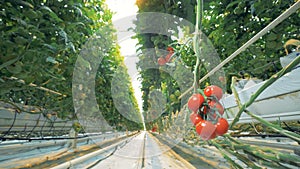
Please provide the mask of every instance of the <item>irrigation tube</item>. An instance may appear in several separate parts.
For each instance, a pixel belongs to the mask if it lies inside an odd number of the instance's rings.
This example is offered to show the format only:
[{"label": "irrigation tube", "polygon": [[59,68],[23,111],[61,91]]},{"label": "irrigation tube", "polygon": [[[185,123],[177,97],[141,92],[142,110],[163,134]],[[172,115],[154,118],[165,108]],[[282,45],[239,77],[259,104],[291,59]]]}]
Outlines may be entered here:
[{"label": "irrigation tube", "polygon": [[[30,140],[33,142],[26,142],[14,143],[8,144],[10,143],[4,144],[0,144],[0,152],[3,151],[9,150],[10,151],[15,151],[19,149],[23,151],[25,150],[28,151],[34,149],[40,149],[48,147],[58,146],[62,146],[68,143],[69,141],[75,139],[70,137],[68,138],[55,138],[59,140],[45,140],[41,139],[33,140],[35,139]],[[109,139],[115,137],[119,137],[120,135],[120,138],[126,137],[126,135],[121,133],[115,134],[117,133],[113,133],[109,134],[92,136],[77,138],[77,143],[89,142],[88,141],[88,140],[93,141],[100,139],[102,139],[102,141],[106,141],[106,138],[109,137]]]},{"label": "irrigation tube", "polygon": [[125,140],[117,143],[116,143],[104,148],[91,153],[85,155],[75,159],[69,161],[56,166],[51,168],[52,169],[63,169],[70,168],[74,166],[84,162],[84,161],[88,161],[87,160],[96,156],[104,153],[110,150],[111,149],[115,148],[121,144],[128,141],[128,139]]},{"label": "irrigation tube", "polygon": [[[299,0],[284,12],[268,25],[243,45],[228,57],[213,69],[204,76],[199,80],[199,83],[201,83],[205,80],[212,75],[226,64],[233,59],[239,54],[242,52],[261,37],[280,23],[287,18],[292,14],[297,11],[300,7],[300,0]],[[190,91],[192,89],[191,87]]]}]

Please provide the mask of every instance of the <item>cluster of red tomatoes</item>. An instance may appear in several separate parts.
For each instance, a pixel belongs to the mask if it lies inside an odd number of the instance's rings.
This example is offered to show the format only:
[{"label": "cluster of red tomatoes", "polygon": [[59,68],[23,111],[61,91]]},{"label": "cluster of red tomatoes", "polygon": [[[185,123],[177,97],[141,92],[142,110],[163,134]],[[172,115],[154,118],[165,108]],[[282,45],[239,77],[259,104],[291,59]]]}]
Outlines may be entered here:
[{"label": "cluster of red tomatoes", "polygon": [[169,62],[170,61],[172,56],[174,52],[174,49],[172,47],[168,47],[167,50],[168,51],[170,52],[164,57],[164,56],[159,57],[157,62],[158,62],[159,65],[162,66]]},{"label": "cluster of red tomatoes", "polygon": [[209,140],[222,135],[226,133],[228,131],[229,125],[226,119],[221,116],[224,114],[224,107],[220,104],[219,100],[222,98],[223,94],[222,90],[220,87],[213,85],[209,86],[208,86],[200,93],[196,93],[191,96],[188,101],[188,108],[193,112],[190,116],[190,118],[191,122],[195,125],[196,129],[196,131],[203,140]]}]

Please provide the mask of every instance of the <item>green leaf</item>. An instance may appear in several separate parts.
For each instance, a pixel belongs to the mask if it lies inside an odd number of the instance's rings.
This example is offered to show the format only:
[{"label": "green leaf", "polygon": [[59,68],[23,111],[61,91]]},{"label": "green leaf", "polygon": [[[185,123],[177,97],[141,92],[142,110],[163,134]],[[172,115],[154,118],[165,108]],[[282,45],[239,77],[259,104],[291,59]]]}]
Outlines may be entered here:
[{"label": "green leaf", "polygon": [[68,40],[67,33],[62,29],[60,29],[59,34],[65,42],[66,46],[68,42]]},{"label": "green leaf", "polygon": [[67,48],[71,49],[71,51],[75,53],[76,51],[74,44],[72,42],[68,42],[67,44]]},{"label": "green leaf", "polygon": [[24,0],[20,0],[15,2],[19,3],[18,4],[23,6],[24,7],[28,7],[34,9],[34,6],[28,2],[22,1]]},{"label": "green leaf", "polygon": [[241,2],[239,1],[234,1],[230,3],[226,6],[226,10],[227,9],[231,8],[239,4]]},{"label": "green leaf", "polygon": [[23,20],[17,17],[12,16],[11,19],[17,21],[17,23],[25,27],[27,27],[27,25],[26,21]]},{"label": "green leaf", "polygon": [[50,49],[50,52],[51,50],[54,54],[57,50],[57,48],[49,44],[43,44],[43,46],[44,46],[49,49]]},{"label": "green leaf", "polygon": [[29,9],[31,10],[26,10],[28,11],[24,12],[24,15],[31,19],[36,19],[38,16],[37,12],[33,11],[35,10]]},{"label": "green leaf", "polygon": [[0,66],[0,70],[3,68],[8,66],[14,63],[20,59],[20,57],[16,57],[16,58],[10,60],[6,62],[1,65]]},{"label": "green leaf", "polygon": [[20,36],[18,36],[14,38],[15,42],[20,45],[23,45],[28,43],[28,40]]},{"label": "green leaf", "polygon": [[46,62],[50,62],[51,63],[56,64],[59,63],[55,60],[56,59],[50,56],[46,58]]},{"label": "green leaf", "polygon": [[55,12],[52,11],[49,7],[45,6],[41,6],[40,9],[43,10],[47,11],[52,18],[56,21],[61,22],[63,22],[63,20],[58,17]]},{"label": "green leaf", "polygon": [[22,64],[23,63],[19,62],[14,63],[16,64],[10,65],[6,67],[8,71],[14,74],[17,74],[21,72],[22,70]]}]

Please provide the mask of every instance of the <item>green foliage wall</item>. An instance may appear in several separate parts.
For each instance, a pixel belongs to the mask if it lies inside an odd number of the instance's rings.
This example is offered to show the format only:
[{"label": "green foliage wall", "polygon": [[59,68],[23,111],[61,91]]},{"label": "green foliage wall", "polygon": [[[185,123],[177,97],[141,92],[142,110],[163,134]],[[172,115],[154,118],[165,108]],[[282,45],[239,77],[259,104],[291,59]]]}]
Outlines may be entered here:
[{"label": "green foliage wall", "polygon": [[[237,0],[233,1],[216,1],[210,2],[209,6],[205,9],[203,24],[203,30],[212,41],[222,59],[224,59],[245,43],[282,13],[292,5],[296,1],[290,0],[281,0],[277,1],[273,0],[244,0],[246,1]],[[279,62],[279,57],[285,56],[283,45],[288,39],[300,39],[300,23],[299,10],[286,19],[250,47],[227,65],[224,67],[229,80],[231,74],[247,73],[254,77],[261,79],[267,79],[277,71],[281,69]]]},{"label": "green foliage wall", "polygon": [[[102,36],[106,36],[107,41],[103,45],[98,52],[102,54],[103,59],[99,67],[96,79],[96,95],[98,100],[99,108],[108,120],[111,125],[125,125],[130,124],[131,128],[141,127],[137,124],[133,124],[119,115],[112,102],[110,90],[110,81],[116,68],[120,66],[124,68],[123,61],[120,55],[111,21],[112,14],[106,6],[104,0],[89,0],[85,1],[77,0],[62,1],[58,0],[37,0],[19,1],[5,0],[0,2],[0,32],[1,36],[0,47],[0,99],[6,102],[27,104],[40,107],[49,111],[57,112],[58,117],[72,119],[76,118],[74,111],[72,96],[72,82],[74,65],[83,47],[89,38],[95,35]],[[129,77],[124,75],[124,85],[130,88],[130,84]],[[36,88],[41,87],[51,90],[46,91]],[[50,91],[55,91],[60,94],[56,94]],[[37,86],[37,87],[32,87],[31,83]],[[130,98],[134,101],[134,97]]]}]

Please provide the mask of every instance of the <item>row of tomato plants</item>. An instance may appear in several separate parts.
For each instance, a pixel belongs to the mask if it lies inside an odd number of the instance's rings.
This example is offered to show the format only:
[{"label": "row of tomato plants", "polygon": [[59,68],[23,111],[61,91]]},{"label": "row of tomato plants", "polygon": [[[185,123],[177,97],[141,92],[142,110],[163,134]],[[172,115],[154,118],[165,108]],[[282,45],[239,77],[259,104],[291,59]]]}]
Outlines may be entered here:
[{"label": "row of tomato plants", "polygon": [[[208,141],[208,143],[216,147],[228,162],[235,168],[244,168],[231,159],[232,156],[238,157],[240,161],[244,162],[248,166],[252,168],[263,168],[263,166],[272,167],[286,167],[281,163],[285,163],[299,167],[298,163],[294,161],[297,157],[288,153],[284,153],[264,147],[252,146],[242,143],[236,139],[225,133],[236,124],[239,120],[240,115],[244,112],[246,113],[264,125],[300,143],[300,136],[297,134],[283,129],[246,110],[246,108],[250,106],[261,93],[265,89],[275,81],[286,73],[292,70],[294,66],[300,63],[300,56],[289,65],[274,75],[255,93],[251,96],[249,101],[242,105],[239,99],[239,97],[234,87],[231,88],[236,98],[240,109],[237,113],[236,117],[230,125],[228,123],[226,119],[221,116],[224,114],[224,108],[219,101],[222,97],[223,93],[220,87],[213,85],[208,86],[203,90],[196,86],[199,86],[197,77],[195,77],[194,88],[194,94],[191,95],[188,101],[187,105],[191,113],[189,118],[195,127],[195,130],[202,140]],[[173,48],[169,47],[166,49],[170,52],[166,56],[158,58],[158,65],[163,66],[171,62],[176,53]],[[259,162],[259,163],[249,159],[248,155],[254,156]],[[218,136],[223,136],[224,139],[213,139]],[[197,59],[199,59],[199,53],[195,52]],[[232,83],[236,82],[232,79]],[[193,70],[198,70],[197,67]],[[200,46],[194,45],[198,48]],[[200,49],[193,49],[196,51]],[[199,36],[196,33],[195,36]],[[200,66],[196,64],[195,66]],[[197,75],[195,71],[195,76]]]}]

